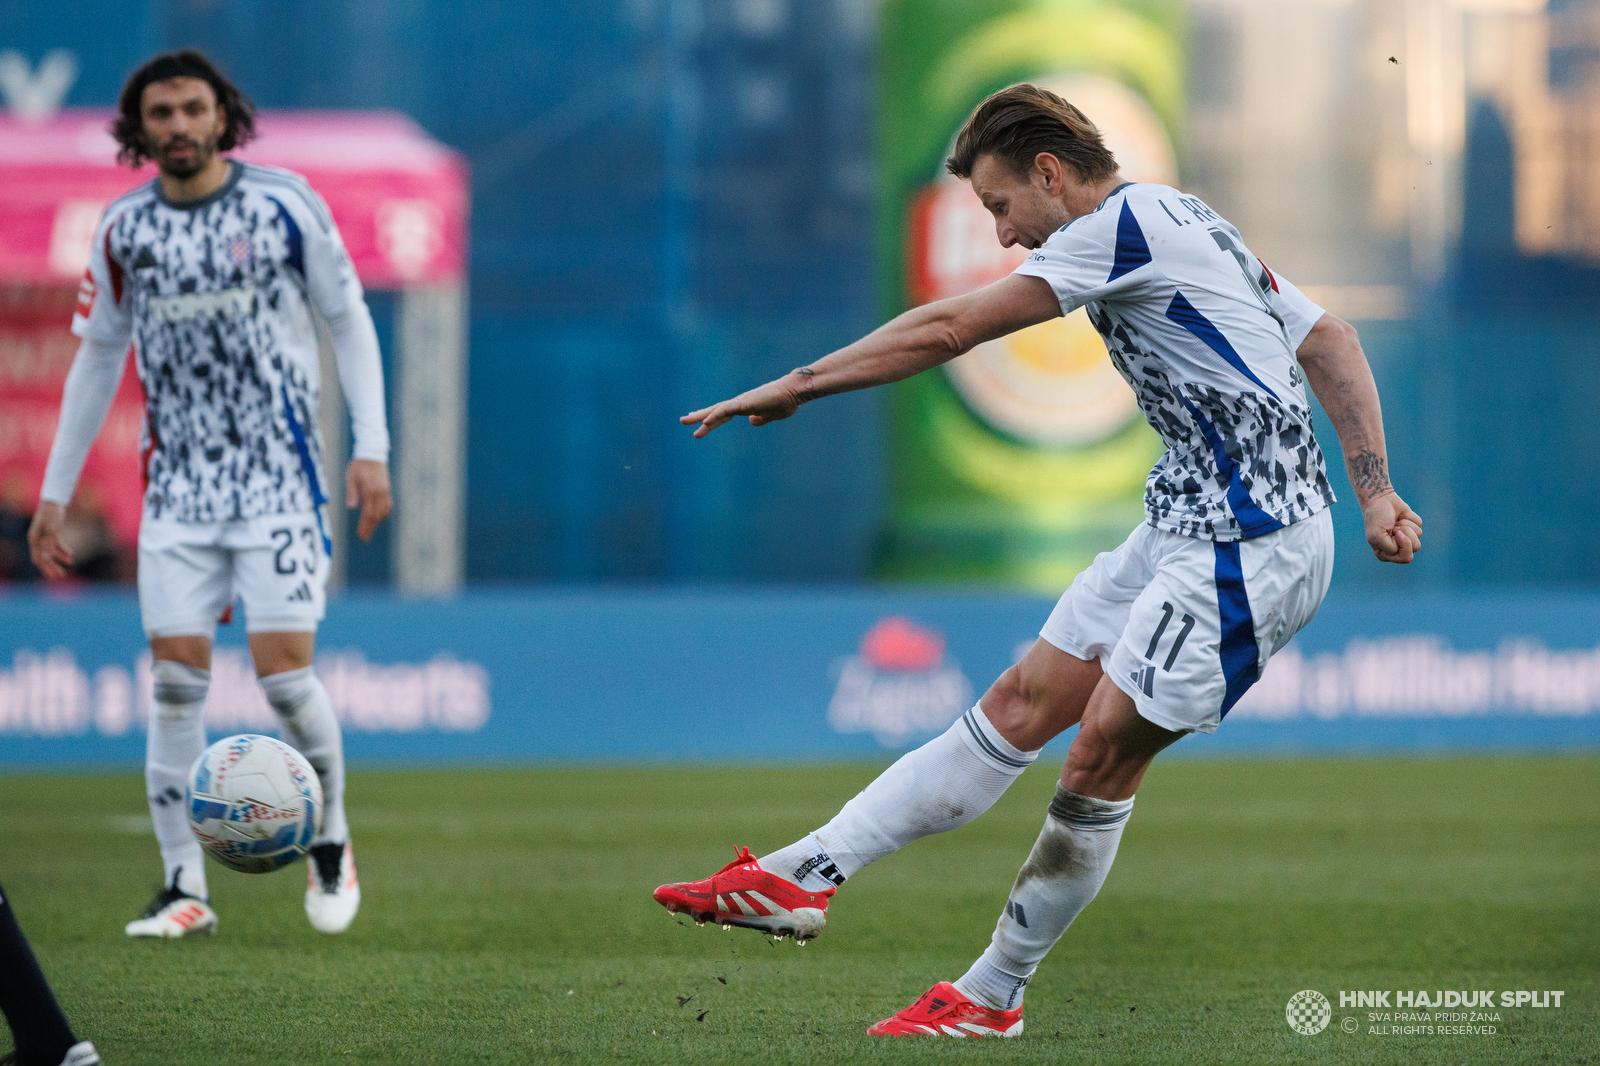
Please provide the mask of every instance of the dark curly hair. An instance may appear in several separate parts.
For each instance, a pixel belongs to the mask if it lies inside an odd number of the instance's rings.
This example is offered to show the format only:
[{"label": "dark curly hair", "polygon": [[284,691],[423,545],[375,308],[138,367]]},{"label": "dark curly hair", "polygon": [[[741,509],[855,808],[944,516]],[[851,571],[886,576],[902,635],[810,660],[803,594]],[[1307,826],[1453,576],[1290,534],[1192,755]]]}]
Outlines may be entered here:
[{"label": "dark curly hair", "polygon": [[136,168],[150,158],[143,134],[141,106],[143,92],[150,83],[177,77],[192,77],[206,81],[214,91],[218,106],[227,118],[225,128],[218,141],[218,150],[225,151],[244,145],[254,137],[255,108],[253,102],[228,80],[205,55],[195,49],[183,49],[156,56],[135,71],[126,82],[119,97],[119,113],[111,129],[112,134],[121,146],[117,156],[119,162]]}]

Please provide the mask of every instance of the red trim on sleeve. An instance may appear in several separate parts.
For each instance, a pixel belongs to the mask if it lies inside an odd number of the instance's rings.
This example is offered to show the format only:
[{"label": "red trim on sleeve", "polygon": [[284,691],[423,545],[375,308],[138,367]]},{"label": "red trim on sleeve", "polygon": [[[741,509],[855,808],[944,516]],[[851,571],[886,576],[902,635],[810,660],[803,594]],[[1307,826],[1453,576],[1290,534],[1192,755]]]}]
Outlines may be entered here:
[{"label": "red trim on sleeve", "polygon": [[1275,292],[1280,292],[1280,290],[1274,274],[1258,256],[1258,263],[1262,266],[1268,277],[1271,289]]},{"label": "red trim on sleeve", "polygon": [[122,299],[124,272],[111,252],[110,239],[111,227],[107,227],[104,243],[104,248],[112,289],[113,301],[120,306]]},{"label": "red trim on sleeve", "polygon": [[96,286],[90,269],[87,266],[79,286],[78,299],[75,311],[78,316],[87,319],[91,315],[96,292]]}]

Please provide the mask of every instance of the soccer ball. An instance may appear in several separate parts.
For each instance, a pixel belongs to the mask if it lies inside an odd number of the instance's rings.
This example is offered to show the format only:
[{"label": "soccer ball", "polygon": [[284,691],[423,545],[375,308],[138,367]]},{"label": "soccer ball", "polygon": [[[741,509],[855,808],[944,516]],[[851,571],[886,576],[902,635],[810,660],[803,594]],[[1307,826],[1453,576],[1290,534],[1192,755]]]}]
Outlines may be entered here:
[{"label": "soccer ball", "polygon": [[190,826],[204,849],[219,863],[244,873],[267,873],[292,863],[305,854],[322,821],[323,793],[317,773],[299,752],[273,737],[246,734],[223,739],[208,747],[190,768],[186,800]]}]

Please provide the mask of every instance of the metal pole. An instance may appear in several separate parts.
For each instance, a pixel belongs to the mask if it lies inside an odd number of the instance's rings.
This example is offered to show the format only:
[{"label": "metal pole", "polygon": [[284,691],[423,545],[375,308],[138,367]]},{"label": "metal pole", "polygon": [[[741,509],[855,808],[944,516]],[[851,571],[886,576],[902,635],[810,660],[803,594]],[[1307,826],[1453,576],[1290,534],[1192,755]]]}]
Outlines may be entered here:
[{"label": "metal pole", "polygon": [[466,347],[465,283],[405,288],[399,295],[396,358],[398,384],[395,534],[392,564],[395,585],[403,592],[444,596],[461,586],[464,568],[464,535]]}]

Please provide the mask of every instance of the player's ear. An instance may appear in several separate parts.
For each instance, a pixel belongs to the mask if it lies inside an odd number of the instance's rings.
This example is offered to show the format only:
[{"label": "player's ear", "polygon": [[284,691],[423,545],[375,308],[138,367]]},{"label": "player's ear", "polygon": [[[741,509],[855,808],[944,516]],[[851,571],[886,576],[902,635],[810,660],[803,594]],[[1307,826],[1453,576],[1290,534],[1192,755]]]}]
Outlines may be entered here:
[{"label": "player's ear", "polygon": [[1039,177],[1046,192],[1052,195],[1058,195],[1063,191],[1064,181],[1062,164],[1058,157],[1049,152],[1039,152],[1034,159],[1035,172]]}]

